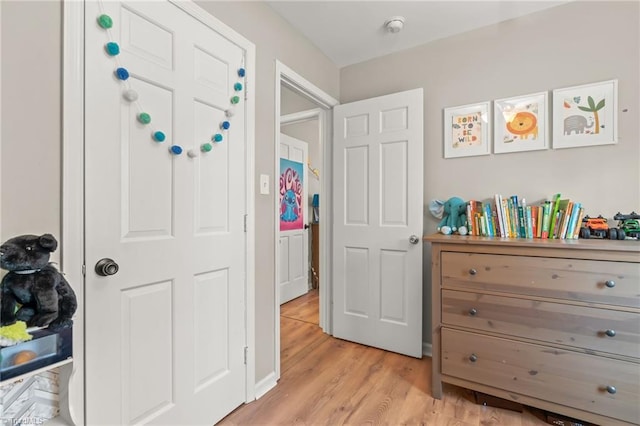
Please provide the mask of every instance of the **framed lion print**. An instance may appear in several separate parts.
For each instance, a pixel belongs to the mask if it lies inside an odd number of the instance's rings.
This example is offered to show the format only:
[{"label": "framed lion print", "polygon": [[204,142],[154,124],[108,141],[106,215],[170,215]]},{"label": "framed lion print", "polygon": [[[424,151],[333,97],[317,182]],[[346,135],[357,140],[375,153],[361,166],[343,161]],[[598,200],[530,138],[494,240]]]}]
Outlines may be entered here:
[{"label": "framed lion print", "polygon": [[548,98],[547,91],[533,94],[516,97],[494,100],[494,153],[499,154],[525,151],[544,150],[549,148],[548,121]]}]

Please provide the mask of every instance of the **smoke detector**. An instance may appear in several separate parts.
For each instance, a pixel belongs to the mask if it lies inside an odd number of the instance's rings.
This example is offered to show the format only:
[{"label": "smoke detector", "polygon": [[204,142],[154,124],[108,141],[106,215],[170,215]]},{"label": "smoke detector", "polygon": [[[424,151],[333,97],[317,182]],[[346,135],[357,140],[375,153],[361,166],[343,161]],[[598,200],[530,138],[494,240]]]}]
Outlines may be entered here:
[{"label": "smoke detector", "polygon": [[393,33],[397,33],[401,31],[403,29],[404,25],[405,18],[401,16],[395,16],[390,18],[385,22],[384,26],[388,32]]}]

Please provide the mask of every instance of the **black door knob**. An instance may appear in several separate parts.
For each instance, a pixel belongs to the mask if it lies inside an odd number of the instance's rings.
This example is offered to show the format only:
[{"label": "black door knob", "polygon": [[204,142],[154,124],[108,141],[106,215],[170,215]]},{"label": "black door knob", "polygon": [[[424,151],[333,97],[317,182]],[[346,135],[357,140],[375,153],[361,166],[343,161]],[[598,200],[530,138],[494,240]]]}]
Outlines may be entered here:
[{"label": "black door knob", "polygon": [[119,269],[119,265],[112,259],[108,258],[103,258],[98,261],[95,266],[95,271],[98,275],[103,276],[108,276],[113,275],[117,273]]}]

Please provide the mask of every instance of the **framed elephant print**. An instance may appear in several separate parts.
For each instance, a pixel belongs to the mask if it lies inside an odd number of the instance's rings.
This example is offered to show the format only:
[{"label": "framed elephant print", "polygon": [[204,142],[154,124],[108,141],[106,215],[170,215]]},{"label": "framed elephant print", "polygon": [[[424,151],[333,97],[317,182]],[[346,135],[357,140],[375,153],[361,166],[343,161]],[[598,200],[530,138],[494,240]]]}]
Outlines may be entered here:
[{"label": "framed elephant print", "polygon": [[617,99],[618,83],[616,79],[600,82],[553,90],[553,148],[555,149],[613,144],[617,143],[618,136],[617,121]]},{"label": "framed elephant print", "polygon": [[507,153],[524,151],[543,150],[548,148],[548,112],[547,91],[530,95],[494,100],[494,153]]}]

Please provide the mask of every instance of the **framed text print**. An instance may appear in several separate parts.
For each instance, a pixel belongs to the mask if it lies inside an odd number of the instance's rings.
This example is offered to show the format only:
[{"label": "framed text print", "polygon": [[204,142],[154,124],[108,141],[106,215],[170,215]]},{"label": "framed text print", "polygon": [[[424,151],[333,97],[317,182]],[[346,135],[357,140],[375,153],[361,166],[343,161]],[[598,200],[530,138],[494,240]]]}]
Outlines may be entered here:
[{"label": "framed text print", "polygon": [[484,155],[490,154],[489,139],[490,132],[489,111],[489,102],[479,103],[447,108],[444,109],[444,158],[451,158]]}]

